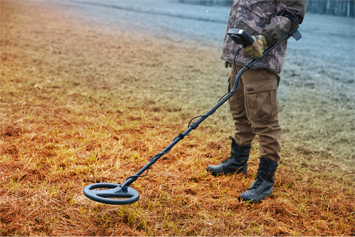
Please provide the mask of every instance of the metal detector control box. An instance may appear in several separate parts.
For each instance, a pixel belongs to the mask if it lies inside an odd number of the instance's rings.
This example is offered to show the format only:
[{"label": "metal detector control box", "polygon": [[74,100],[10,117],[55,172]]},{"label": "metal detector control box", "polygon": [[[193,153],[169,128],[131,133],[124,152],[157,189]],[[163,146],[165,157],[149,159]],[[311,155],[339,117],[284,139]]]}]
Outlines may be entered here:
[{"label": "metal detector control box", "polygon": [[227,33],[235,43],[242,45],[244,46],[242,47],[246,47],[253,44],[254,40],[248,32],[244,30],[235,28],[230,28]]}]

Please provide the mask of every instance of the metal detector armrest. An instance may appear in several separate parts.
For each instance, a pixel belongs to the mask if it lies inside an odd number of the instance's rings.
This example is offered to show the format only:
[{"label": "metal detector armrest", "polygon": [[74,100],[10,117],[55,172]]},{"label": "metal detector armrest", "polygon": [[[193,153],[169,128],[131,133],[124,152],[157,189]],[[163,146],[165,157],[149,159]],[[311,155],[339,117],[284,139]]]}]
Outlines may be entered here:
[{"label": "metal detector armrest", "polygon": [[302,37],[301,33],[298,31],[298,27],[296,28],[292,31],[291,30],[291,35],[294,39],[295,38],[296,41],[300,40]]}]

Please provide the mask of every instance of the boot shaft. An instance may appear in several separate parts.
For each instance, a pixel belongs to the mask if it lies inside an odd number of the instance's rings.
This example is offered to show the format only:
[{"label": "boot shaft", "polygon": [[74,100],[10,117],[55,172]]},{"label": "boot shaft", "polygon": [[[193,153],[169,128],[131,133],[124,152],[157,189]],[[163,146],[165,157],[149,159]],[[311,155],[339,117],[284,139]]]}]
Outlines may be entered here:
[{"label": "boot shaft", "polygon": [[260,160],[257,176],[257,179],[262,179],[272,183],[274,183],[274,177],[276,170],[278,166],[278,163],[272,160],[261,157]]},{"label": "boot shaft", "polygon": [[250,152],[251,146],[252,145],[244,146],[246,147],[241,147],[236,143],[232,137],[229,138],[232,140],[231,147],[231,154],[230,158],[234,159],[237,161],[243,162],[248,160]]}]

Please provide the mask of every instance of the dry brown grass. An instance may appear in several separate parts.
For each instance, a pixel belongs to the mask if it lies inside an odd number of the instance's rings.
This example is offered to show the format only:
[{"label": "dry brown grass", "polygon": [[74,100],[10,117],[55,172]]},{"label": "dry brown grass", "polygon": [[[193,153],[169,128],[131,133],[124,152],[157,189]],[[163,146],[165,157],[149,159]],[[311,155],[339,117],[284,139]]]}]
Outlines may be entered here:
[{"label": "dry brown grass", "polygon": [[[353,235],[355,230],[354,175],[353,170],[340,169],[341,164],[323,161],[315,152],[307,153],[290,143],[291,138],[285,138],[283,160],[278,170],[274,193],[272,197],[257,205],[250,205],[238,201],[237,196],[248,187],[256,175],[258,150],[254,143],[248,174],[214,178],[204,171],[208,164],[220,162],[228,153],[229,143],[227,137],[231,133],[230,120],[226,107],[214,115],[154,165],[147,177],[137,180],[132,186],[142,194],[139,202],[125,206],[110,206],[89,201],[82,193],[83,187],[95,182],[121,183],[140,168],[155,154],[163,149],[178,134],[184,130],[189,119],[210,107],[224,91],[223,86],[226,82],[215,79],[226,75],[226,71],[215,71],[218,60],[207,47],[190,47],[160,39],[148,39],[143,43],[129,33],[105,31],[84,26],[65,8],[55,8],[51,5],[25,1],[1,1],[1,82],[0,199],[0,235]],[[215,89],[212,94],[206,87],[205,80]]]}]

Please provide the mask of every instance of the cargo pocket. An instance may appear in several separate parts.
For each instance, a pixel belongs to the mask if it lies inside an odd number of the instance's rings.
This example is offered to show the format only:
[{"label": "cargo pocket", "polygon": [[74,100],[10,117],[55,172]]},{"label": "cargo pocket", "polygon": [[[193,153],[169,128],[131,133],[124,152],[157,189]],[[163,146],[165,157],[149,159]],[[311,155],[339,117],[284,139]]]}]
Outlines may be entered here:
[{"label": "cargo pocket", "polygon": [[246,98],[247,110],[248,119],[252,121],[257,121],[261,122],[262,121],[266,122],[273,119],[277,115],[278,111],[277,88],[277,83],[276,79],[271,81],[262,81],[258,83],[253,84],[249,84],[245,89]]}]

